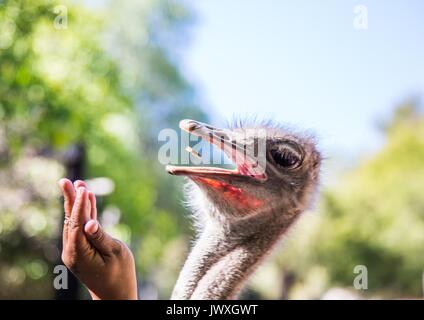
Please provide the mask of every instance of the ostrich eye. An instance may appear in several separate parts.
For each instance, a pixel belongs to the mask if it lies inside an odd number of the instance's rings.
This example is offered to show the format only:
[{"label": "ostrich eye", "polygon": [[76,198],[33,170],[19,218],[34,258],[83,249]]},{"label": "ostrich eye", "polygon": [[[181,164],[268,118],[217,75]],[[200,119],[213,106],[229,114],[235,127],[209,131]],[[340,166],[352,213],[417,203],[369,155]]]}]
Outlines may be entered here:
[{"label": "ostrich eye", "polygon": [[284,148],[279,148],[271,149],[270,153],[275,163],[284,168],[294,168],[299,166],[301,162],[301,158],[299,154],[290,148],[288,147],[282,147]]}]

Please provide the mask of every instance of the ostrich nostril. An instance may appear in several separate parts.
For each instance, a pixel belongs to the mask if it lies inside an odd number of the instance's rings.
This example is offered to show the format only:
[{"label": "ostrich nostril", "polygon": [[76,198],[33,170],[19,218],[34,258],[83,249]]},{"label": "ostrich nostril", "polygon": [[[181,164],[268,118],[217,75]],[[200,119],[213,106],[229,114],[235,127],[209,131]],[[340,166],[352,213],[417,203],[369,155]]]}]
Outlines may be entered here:
[{"label": "ostrich nostril", "polygon": [[198,129],[202,126],[201,125],[195,122],[191,121],[192,122],[189,122],[187,127],[189,131],[193,131]]},{"label": "ostrich nostril", "polygon": [[199,122],[192,120],[186,119],[181,121],[180,122],[180,128],[182,128],[190,132],[191,132],[198,129],[202,127],[202,126]]}]

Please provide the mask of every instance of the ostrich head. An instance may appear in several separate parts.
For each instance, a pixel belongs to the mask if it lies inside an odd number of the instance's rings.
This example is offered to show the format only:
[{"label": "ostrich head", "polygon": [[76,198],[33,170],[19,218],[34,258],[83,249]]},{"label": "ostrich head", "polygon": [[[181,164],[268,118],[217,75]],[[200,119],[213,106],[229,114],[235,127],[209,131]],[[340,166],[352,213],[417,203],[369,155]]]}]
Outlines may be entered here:
[{"label": "ostrich head", "polygon": [[[248,277],[310,202],[318,183],[320,163],[320,156],[311,138],[293,134],[276,125],[266,124],[247,126],[240,125],[227,129],[216,128],[206,124],[191,120],[182,120],[180,124],[181,129],[197,136],[222,150],[233,162],[235,168],[187,166],[167,166],[168,173],[179,175],[185,175],[191,180],[192,190],[190,202],[200,222],[196,225],[202,228],[198,239],[181,271],[172,295],[172,299],[224,299],[233,298],[240,290]],[[197,154],[188,147],[187,151]]]},{"label": "ostrich head", "polygon": [[[210,125],[192,120],[183,120],[179,123],[181,129],[195,135],[219,148],[233,161],[235,169],[228,169],[219,167],[179,166],[167,166],[167,172],[176,175],[184,175],[191,179],[199,188],[203,197],[202,204],[209,206],[207,211],[212,215],[216,214],[218,219],[227,221],[231,223],[275,212],[286,214],[283,220],[302,211],[310,204],[312,196],[318,184],[320,164],[320,156],[312,139],[308,137],[293,134],[276,125],[264,124],[248,126],[238,125],[228,129],[217,128]],[[272,221],[277,222],[278,218],[273,214]]]}]

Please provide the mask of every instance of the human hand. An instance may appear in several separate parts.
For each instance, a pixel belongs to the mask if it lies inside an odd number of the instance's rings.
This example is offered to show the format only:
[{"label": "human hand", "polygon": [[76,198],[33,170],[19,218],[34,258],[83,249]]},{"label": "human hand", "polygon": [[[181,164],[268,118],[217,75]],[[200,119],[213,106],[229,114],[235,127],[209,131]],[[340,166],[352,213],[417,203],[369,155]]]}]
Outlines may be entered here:
[{"label": "human hand", "polygon": [[67,179],[60,179],[59,184],[64,196],[64,203],[65,219],[63,231],[63,244],[62,259],[64,263],[84,284],[88,289],[92,298],[96,300],[105,299],[137,299],[137,286],[134,257],[127,246],[104,231],[97,220],[96,198],[92,192],[87,190],[86,184],[79,180],[74,183]]}]

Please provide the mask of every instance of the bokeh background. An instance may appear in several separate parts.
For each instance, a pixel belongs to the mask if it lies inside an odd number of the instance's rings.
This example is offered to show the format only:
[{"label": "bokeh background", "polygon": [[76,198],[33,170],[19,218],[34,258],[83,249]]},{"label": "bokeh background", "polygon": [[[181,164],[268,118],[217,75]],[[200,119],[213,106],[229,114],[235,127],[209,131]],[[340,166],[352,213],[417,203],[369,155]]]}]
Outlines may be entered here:
[{"label": "bokeh background", "polygon": [[[86,299],[88,292],[72,277],[67,291],[53,289],[54,267],[60,263],[60,233],[63,216],[57,181],[60,177],[87,179],[98,197],[101,220],[107,230],[130,245],[136,257],[140,299],[168,299],[189,247],[193,232],[183,205],[182,178],[168,176],[157,159],[159,130],[176,127],[180,119],[189,118],[221,124],[227,119],[252,115],[288,123],[297,128],[313,130],[320,140],[320,147],[325,156],[320,197],[313,211],[306,213],[283,243],[252,278],[242,297],[265,299],[380,298],[419,298],[423,297],[424,244],[424,116],[422,99],[424,88],[424,3],[417,0],[365,1],[258,1],[98,0],[94,1],[0,0],[0,299]],[[353,286],[357,264],[368,267],[368,290],[356,290]],[[354,27],[358,4],[367,10],[367,28]]]}]

